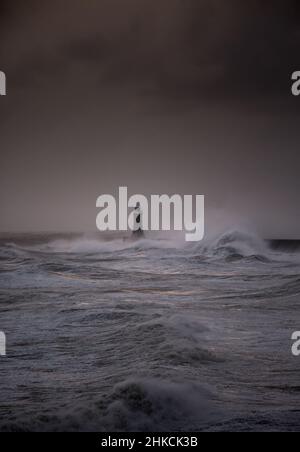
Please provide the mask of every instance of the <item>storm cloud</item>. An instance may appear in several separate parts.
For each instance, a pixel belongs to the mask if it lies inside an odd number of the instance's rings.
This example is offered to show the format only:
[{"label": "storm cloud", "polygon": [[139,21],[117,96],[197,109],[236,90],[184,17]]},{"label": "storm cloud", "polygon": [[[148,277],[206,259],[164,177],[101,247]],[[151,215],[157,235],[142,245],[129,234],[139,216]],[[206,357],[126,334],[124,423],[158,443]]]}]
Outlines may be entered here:
[{"label": "storm cloud", "polygon": [[125,184],[137,192],[193,192],[207,195],[208,208],[221,210],[236,219],[235,215],[253,223],[267,235],[296,235],[300,225],[296,213],[299,190],[299,140],[298,125],[300,103],[291,94],[291,73],[300,68],[298,55],[300,40],[299,17],[300,7],[297,1],[185,0],[93,0],[13,1],[3,0],[0,6],[0,69],[6,71],[8,82],[8,96],[0,103],[1,161],[1,230],[92,229],[95,217],[94,204],[96,197]]}]

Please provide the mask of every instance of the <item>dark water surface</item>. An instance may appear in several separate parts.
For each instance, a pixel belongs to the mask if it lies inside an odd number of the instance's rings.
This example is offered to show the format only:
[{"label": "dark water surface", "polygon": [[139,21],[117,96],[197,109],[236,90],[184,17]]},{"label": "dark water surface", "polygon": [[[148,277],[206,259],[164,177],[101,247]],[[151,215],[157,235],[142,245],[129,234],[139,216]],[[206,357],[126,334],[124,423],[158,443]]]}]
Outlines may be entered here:
[{"label": "dark water surface", "polygon": [[253,236],[231,232],[206,245],[182,245],[169,241],[142,240],[138,242],[127,242],[119,239],[107,242],[78,236],[33,236],[3,237],[0,242],[0,329],[7,335],[7,357],[0,357],[0,430],[63,431],[214,431],[289,430],[300,431],[300,360],[291,355],[291,334],[300,329],[300,255],[294,248],[270,247]]}]

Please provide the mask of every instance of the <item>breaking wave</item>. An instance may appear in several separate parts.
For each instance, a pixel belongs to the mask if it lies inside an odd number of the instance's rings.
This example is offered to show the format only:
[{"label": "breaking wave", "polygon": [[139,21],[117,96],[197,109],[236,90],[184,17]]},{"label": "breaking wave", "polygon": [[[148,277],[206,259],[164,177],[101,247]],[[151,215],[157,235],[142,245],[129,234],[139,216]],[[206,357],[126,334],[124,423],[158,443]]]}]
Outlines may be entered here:
[{"label": "breaking wave", "polygon": [[278,252],[270,247],[268,242],[253,234],[241,231],[230,231],[211,239],[207,239],[199,243],[187,243],[178,239],[162,239],[155,236],[136,240],[130,238],[119,238],[104,240],[100,236],[96,238],[83,236],[74,238],[62,238],[34,244],[11,242],[6,243],[0,247],[0,262],[9,258],[25,259],[39,254],[69,256],[76,255],[85,257],[92,256],[110,256],[114,258],[129,256],[134,256],[138,253],[153,253],[157,259],[174,258],[183,258],[198,257],[206,261],[219,261],[227,263],[238,262],[242,260],[249,263],[263,263],[267,264],[274,260],[290,259],[295,261],[299,261],[299,253]]},{"label": "breaking wave", "polygon": [[205,250],[214,257],[223,258],[227,260],[237,260],[247,258],[255,259],[264,261],[268,261],[268,257],[269,251],[265,242],[255,235],[238,231],[232,231],[224,234],[213,241]]},{"label": "breaking wave", "polygon": [[91,403],[88,408],[82,407],[52,416],[37,416],[17,423],[11,422],[1,426],[1,431],[15,432],[33,431],[40,432],[49,430],[49,424],[52,431],[74,431],[97,432],[101,431],[120,432],[150,432],[175,431],[182,428],[183,418],[187,431],[200,430],[209,423],[220,420],[220,413],[212,402],[212,395],[209,389],[194,382],[189,383],[171,382],[152,377],[152,379],[130,379],[114,386],[111,393],[95,402]]}]

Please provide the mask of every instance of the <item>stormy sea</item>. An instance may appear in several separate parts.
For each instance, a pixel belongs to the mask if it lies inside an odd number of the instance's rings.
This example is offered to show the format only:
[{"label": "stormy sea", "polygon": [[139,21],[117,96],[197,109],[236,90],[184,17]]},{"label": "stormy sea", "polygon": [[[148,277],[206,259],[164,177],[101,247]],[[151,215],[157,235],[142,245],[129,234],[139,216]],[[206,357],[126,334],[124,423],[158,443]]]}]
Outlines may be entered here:
[{"label": "stormy sea", "polygon": [[0,431],[188,432],[213,431],[300,431],[300,359],[291,354],[293,331],[300,331],[300,250],[297,242],[267,242],[247,233],[230,231],[202,244],[188,244],[170,240],[143,239],[134,241],[117,238],[107,240],[83,235],[30,235],[2,236],[0,242],[0,330],[6,334],[6,356],[0,356]]}]

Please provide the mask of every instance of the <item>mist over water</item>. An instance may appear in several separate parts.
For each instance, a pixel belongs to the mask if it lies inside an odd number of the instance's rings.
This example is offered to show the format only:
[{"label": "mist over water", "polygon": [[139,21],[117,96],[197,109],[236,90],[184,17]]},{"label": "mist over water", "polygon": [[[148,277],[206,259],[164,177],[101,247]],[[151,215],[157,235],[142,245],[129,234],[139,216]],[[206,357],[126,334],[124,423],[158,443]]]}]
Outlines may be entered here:
[{"label": "mist over water", "polygon": [[118,237],[105,240],[99,236],[27,236],[3,237],[0,241],[0,329],[7,335],[7,357],[0,360],[0,430],[5,431],[21,430],[50,431],[207,431],[298,430],[300,421],[299,402],[299,381],[300,361],[291,355],[291,334],[300,328],[300,319],[297,313],[300,294],[300,255],[297,251],[274,249],[254,235],[240,231],[230,231],[199,244],[187,244],[181,241],[148,238],[136,242]]}]

